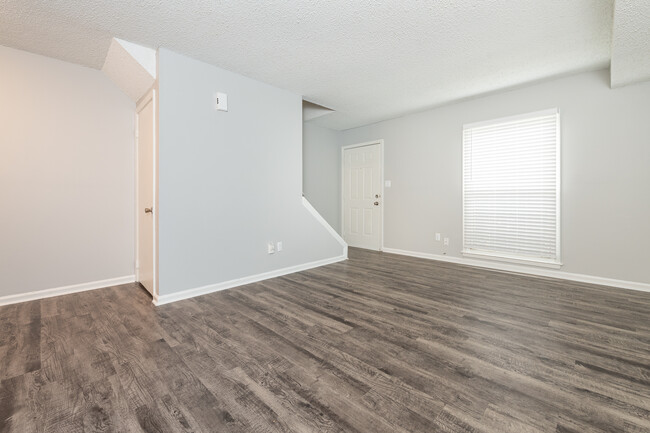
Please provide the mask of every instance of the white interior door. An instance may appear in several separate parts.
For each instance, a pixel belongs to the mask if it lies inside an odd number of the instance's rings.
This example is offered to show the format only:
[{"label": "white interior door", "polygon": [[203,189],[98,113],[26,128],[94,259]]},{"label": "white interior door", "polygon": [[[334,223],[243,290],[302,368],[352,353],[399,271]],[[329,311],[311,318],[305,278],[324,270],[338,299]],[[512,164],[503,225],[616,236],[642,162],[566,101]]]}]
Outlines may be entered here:
[{"label": "white interior door", "polygon": [[137,113],[137,220],[137,258],[136,269],[138,281],[153,295],[155,280],[155,201],[155,112],[154,89],[138,104]]},{"label": "white interior door", "polygon": [[382,242],[382,214],[381,209],[382,203],[381,190],[381,144],[372,144],[357,147],[345,148],[343,152],[343,237],[349,246],[375,250],[380,250]]}]

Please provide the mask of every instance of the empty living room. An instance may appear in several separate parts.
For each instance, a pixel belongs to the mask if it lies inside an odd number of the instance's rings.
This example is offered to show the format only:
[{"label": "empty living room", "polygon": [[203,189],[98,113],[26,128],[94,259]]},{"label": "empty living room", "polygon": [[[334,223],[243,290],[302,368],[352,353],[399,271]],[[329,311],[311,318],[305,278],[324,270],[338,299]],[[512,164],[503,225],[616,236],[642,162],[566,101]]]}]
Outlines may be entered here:
[{"label": "empty living room", "polygon": [[384,1],[214,0],[0,0],[0,433],[146,432],[267,433],[575,433],[650,432],[650,0],[388,0]]}]

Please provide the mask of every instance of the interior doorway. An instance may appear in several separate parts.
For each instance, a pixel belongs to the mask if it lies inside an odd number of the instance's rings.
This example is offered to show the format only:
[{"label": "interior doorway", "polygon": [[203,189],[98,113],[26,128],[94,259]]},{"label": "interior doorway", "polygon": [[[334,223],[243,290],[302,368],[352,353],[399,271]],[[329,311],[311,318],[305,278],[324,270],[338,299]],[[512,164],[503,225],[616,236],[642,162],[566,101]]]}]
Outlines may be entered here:
[{"label": "interior doorway", "polygon": [[342,147],[342,232],[344,240],[352,247],[356,247],[380,251],[383,246],[383,140],[379,140],[371,142]]},{"label": "interior doorway", "polygon": [[156,165],[156,96],[155,89],[151,89],[138,103],[136,109],[137,116],[136,127],[136,244],[136,279],[155,299],[157,295],[157,217],[156,188],[157,186]]}]

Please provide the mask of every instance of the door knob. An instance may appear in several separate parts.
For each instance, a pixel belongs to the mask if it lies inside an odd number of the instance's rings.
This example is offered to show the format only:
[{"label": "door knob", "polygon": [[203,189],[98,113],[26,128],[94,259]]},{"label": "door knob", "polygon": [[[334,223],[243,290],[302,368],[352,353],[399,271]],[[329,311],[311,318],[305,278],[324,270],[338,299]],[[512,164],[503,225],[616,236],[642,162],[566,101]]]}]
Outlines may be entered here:
[{"label": "door knob", "polygon": [[144,211],[146,213],[153,213],[153,209],[151,208],[145,208]]},{"label": "door knob", "polygon": [[378,206],[379,204],[378,200],[377,202],[376,200],[374,203],[375,206]]}]

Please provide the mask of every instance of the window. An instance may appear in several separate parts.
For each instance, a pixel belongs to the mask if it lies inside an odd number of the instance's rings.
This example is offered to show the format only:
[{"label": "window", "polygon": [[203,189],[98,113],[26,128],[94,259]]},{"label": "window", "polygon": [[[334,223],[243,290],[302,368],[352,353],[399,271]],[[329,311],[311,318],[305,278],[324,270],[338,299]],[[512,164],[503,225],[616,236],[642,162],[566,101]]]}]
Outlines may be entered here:
[{"label": "window", "polygon": [[560,267],[560,123],[558,110],[554,109],[524,115],[463,126],[463,254],[469,256],[480,256],[518,262]]}]

